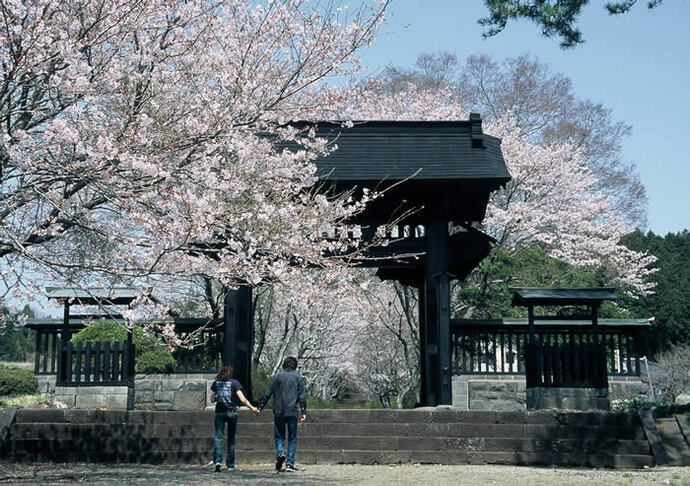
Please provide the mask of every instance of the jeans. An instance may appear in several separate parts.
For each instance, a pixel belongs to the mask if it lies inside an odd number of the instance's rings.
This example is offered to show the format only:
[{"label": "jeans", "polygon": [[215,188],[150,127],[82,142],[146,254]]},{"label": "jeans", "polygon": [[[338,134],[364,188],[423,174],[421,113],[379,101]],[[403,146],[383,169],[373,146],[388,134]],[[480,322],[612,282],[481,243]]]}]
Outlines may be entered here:
[{"label": "jeans", "polygon": [[274,433],[276,449],[276,461],[284,452],[285,431],[287,426],[288,446],[286,465],[294,467],[297,444],[297,417],[274,416]]},{"label": "jeans", "polygon": [[235,439],[238,417],[238,413],[235,411],[231,412],[216,412],[214,416],[215,435],[214,440],[214,464],[222,464],[222,445],[225,425],[227,422],[228,428],[227,453],[226,458],[226,463],[227,467],[234,467],[235,461]]}]

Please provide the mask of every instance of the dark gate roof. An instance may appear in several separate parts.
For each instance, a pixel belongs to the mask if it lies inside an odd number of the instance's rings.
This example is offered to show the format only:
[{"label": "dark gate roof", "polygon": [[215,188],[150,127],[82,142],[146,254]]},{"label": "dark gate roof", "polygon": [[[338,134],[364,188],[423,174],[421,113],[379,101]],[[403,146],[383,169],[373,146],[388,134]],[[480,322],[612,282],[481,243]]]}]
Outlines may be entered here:
[{"label": "dark gate roof", "polygon": [[614,285],[605,287],[587,288],[518,288],[510,289],[513,293],[512,305],[517,306],[542,305],[590,305],[600,303],[605,300],[616,300]]},{"label": "dark gate roof", "polygon": [[[501,151],[499,139],[483,134],[481,116],[472,113],[469,120],[459,121],[368,121],[345,125],[339,122],[292,122],[292,127],[315,129],[317,136],[326,138],[338,149],[315,161],[318,177],[324,182],[323,191],[334,187],[339,190],[370,188],[388,189],[385,195],[369,204],[363,213],[355,218],[360,222],[385,222],[390,220],[392,215],[410,211],[415,214],[408,218],[409,222],[422,222],[430,218],[440,218],[458,222],[481,221],[484,217],[490,193],[506,184],[510,179]],[[298,148],[296,143],[277,146],[291,149]]]},{"label": "dark gate roof", "polygon": [[336,123],[321,122],[317,124],[317,135],[328,138],[338,149],[326,157],[316,161],[318,175],[322,180],[335,181],[399,181],[412,177],[416,180],[454,180],[495,182],[496,188],[510,179],[500,148],[500,139],[481,133],[481,118],[467,121],[380,121],[356,122],[350,129]]}]

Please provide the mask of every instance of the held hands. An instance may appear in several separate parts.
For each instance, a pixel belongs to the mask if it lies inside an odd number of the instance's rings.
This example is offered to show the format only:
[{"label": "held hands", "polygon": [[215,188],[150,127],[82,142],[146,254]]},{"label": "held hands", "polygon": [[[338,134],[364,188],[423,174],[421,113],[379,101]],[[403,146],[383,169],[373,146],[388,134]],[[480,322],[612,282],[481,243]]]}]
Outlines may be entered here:
[{"label": "held hands", "polygon": [[299,418],[300,423],[302,423],[306,421],[307,419],[307,415],[305,414],[301,414],[300,419]]},{"label": "held hands", "polygon": [[254,415],[259,415],[261,412],[261,410],[257,408],[252,406],[251,409]]}]

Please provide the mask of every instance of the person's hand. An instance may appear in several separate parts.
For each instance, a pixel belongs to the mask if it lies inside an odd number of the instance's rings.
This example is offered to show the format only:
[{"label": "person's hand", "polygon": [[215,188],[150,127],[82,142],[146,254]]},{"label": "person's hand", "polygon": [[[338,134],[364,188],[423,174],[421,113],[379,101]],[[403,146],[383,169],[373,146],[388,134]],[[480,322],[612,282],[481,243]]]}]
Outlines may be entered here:
[{"label": "person's hand", "polygon": [[261,413],[261,409],[260,411],[259,409],[254,407],[252,411],[253,411],[254,415],[259,415]]},{"label": "person's hand", "polygon": [[307,420],[307,416],[306,414],[302,414],[300,418],[300,422],[302,423],[306,421]]}]

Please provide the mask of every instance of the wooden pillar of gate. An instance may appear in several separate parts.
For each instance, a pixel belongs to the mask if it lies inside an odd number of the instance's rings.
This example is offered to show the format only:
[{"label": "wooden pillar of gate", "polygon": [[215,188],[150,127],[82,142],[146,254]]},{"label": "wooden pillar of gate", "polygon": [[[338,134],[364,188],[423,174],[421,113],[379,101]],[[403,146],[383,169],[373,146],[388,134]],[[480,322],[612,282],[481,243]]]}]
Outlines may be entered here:
[{"label": "wooden pillar of gate", "polygon": [[233,364],[234,370],[234,376],[243,386],[245,396],[252,401],[251,366],[252,342],[253,325],[252,318],[252,289],[248,286],[242,286],[237,289],[228,291],[225,296],[224,309],[224,336],[222,358],[223,363]]},{"label": "wooden pillar of gate", "polygon": [[452,405],[450,366],[450,285],[448,242],[448,222],[444,220],[429,221],[425,226],[427,261],[424,279],[423,296],[420,300],[420,311],[420,325],[424,326],[424,343],[422,347],[425,364],[422,377],[423,404],[427,406]]},{"label": "wooden pillar of gate", "polygon": [[418,288],[418,303],[419,325],[419,340],[420,352],[419,356],[420,376],[420,405],[428,405],[427,384],[428,379],[427,372],[427,341],[425,315],[425,298],[424,300],[425,287],[423,283]]}]

